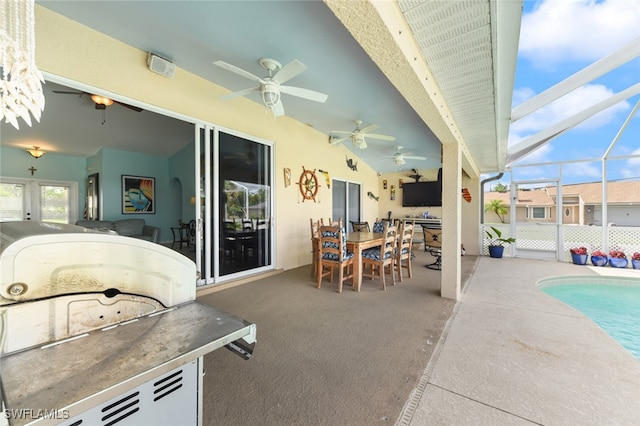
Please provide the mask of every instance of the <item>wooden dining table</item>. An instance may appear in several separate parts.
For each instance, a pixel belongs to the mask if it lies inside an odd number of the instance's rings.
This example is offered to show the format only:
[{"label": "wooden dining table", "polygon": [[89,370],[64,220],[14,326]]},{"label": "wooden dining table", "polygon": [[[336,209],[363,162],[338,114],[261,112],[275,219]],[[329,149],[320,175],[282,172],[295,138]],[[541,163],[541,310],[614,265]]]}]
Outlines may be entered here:
[{"label": "wooden dining table", "polygon": [[354,252],[354,287],[355,291],[360,291],[362,280],[362,252],[366,249],[376,247],[382,245],[384,238],[384,233],[364,232],[348,232],[346,238],[347,250]]}]

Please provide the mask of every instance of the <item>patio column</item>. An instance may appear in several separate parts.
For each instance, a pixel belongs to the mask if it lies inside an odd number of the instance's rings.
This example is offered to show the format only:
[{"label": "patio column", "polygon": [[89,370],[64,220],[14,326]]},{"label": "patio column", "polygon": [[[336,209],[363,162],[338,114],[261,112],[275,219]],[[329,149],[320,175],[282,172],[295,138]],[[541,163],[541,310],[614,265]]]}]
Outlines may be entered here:
[{"label": "patio column", "polygon": [[443,189],[442,194],[442,256],[441,279],[441,297],[459,300],[461,285],[461,258],[460,254],[461,234],[461,206],[462,198],[461,194],[462,186],[462,151],[460,143],[446,143],[442,145],[443,155],[442,161],[443,165],[442,172]]}]

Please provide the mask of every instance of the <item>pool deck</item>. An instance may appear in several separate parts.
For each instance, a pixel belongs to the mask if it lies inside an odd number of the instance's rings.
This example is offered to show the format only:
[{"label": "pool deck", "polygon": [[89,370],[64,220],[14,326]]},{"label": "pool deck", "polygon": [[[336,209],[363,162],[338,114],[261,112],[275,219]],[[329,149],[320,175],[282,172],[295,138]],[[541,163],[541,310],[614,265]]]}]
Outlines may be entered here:
[{"label": "pool deck", "polygon": [[514,425],[518,424],[571,425],[640,425],[640,361],[581,313],[539,290],[535,284],[541,278],[563,275],[598,274],[640,277],[640,270],[582,266],[558,262],[515,258],[494,259],[484,256],[479,259],[475,272],[467,284],[418,386],[407,403],[397,425]]}]

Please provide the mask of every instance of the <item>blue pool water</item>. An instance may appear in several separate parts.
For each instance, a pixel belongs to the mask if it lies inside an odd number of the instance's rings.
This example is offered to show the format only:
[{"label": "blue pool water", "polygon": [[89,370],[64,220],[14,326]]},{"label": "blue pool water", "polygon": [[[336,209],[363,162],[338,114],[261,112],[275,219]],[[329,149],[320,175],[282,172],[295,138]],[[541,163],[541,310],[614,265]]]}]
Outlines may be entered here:
[{"label": "blue pool water", "polygon": [[581,312],[593,321],[640,360],[640,280],[634,279],[623,279],[616,277],[575,277],[569,279],[547,280],[539,285],[542,291],[558,299]]}]

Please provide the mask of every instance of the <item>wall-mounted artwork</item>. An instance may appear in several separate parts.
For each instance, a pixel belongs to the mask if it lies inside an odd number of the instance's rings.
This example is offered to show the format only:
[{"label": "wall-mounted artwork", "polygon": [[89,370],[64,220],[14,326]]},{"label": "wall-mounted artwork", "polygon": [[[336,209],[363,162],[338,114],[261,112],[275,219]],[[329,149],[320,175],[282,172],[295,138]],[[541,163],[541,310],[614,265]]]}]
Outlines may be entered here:
[{"label": "wall-mounted artwork", "polygon": [[155,178],[134,176],[122,175],[122,214],[155,214]]}]

